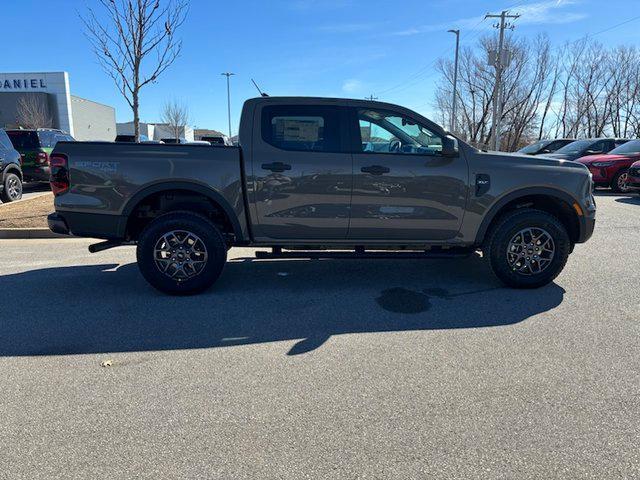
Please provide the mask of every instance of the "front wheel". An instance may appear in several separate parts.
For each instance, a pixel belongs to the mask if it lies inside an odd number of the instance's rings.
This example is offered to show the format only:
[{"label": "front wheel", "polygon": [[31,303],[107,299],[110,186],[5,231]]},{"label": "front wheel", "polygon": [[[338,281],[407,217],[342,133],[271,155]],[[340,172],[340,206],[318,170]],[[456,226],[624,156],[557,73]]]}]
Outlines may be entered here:
[{"label": "front wheel", "polygon": [[22,199],[22,182],[20,178],[17,174],[11,173],[6,173],[4,180],[4,187],[0,195],[0,200],[5,203],[16,201]]},{"label": "front wheel", "polygon": [[138,240],[137,251],[137,262],[142,275],[155,288],[165,293],[176,295],[183,295],[199,293],[209,288],[220,276],[226,261],[227,249],[223,235],[217,227],[206,217],[188,211],[178,211],[165,214],[153,220],[142,232]]},{"label": "front wheel", "polygon": [[567,261],[571,245],[570,239],[565,227],[555,216],[543,211],[532,209],[520,209],[509,212],[502,217],[492,229],[489,235],[486,247],[493,272],[506,285],[515,288],[538,288],[551,282],[563,269]]},{"label": "front wheel", "polygon": [[613,192],[620,193],[627,193],[631,191],[628,184],[628,170],[620,170],[614,177],[611,184],[611,188]]}]

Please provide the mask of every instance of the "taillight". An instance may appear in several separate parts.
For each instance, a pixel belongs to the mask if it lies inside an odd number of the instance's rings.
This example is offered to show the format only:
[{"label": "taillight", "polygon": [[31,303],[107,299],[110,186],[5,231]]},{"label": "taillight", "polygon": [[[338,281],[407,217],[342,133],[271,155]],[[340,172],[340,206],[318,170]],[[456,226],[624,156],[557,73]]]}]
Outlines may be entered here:
[{"label": "taillight", "polygon": [[69,189],[70,183],[69,179],[68,160],[66,156],[61,154],[53,154],[49,160],[50,168],[50,183],[52,192],[57,196],[65,192]]},{"label": "taillight", "polygon": [[36,159],[37,163],[41,165],[45,165],[49,164],[50,161],[49,156],[46,152],[39,152]]}]

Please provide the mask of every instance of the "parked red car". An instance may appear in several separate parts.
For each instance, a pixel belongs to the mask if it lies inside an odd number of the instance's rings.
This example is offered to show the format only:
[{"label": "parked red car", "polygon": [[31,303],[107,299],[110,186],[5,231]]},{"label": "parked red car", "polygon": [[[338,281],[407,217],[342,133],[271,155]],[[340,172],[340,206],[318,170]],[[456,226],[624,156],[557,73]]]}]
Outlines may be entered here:
[{"label": "parked red car", "polygon": [[633,163],[640,161],[640,140],[632,140],[612,150],[608,154],[587,156],[579,159],[577,161],[584,164],[591,172],[593,176],[593,182],[598,186],[610,187],[614,192],[623,193],[628,193],[631,189],[628,182],[629,176],[629,169]]},{"label": "parked red car", "polygon": [[629,169],[628,174],[628,184],[629,188],[636,191],[640,191],[640,161],[636,161]]}]

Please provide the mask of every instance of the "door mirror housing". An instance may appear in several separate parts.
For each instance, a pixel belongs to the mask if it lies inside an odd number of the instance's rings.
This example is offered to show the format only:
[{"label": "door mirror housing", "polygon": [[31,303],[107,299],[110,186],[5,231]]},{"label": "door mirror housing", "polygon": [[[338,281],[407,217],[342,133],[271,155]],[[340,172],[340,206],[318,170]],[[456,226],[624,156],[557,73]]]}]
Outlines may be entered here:
[{"label": "door mirror housing", "polygon": [[457,157],[459,153],[458,142],[454,137],[448,135],[442,138],[442,149],[441,153],[443,157]]}]

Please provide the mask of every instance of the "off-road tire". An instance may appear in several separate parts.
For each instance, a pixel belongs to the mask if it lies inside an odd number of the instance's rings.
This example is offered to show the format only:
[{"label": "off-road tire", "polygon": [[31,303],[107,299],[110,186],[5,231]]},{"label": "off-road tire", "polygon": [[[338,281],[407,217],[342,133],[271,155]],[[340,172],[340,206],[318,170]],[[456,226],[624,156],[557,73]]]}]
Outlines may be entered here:
[{"label": "off-road tire", "polygon": [[[530,208],[511,210],[499,218],[489,233],[483,251],[487,254],[493,273],[506,285],[513,288],[536,288],[546,285],[555,279],[563,269],[567,261],[571,248],[570,238],[564,225],[554,216],[546,212]],[[507,254],[511,240],[521,231],[528,228],[537,228],[544,229],[552,238],[555,250],[551,261],[545,269],[538,273],[526,275],[514,270],[509,263]]]},{"label": "off-road tire", "polygon": [[[136,255],[138,266],[143,276],[153,287],[162,292],[173,295],[188,295],[202,292],[212,286],[222,273],[227,257],[227,247],[223,236],[218,227],[206,217],[189,211],[175,211],[157,217],[144,228],[138,239]],[[183,279],[171,278],[161,270],[156,261],[156,248],[160,240],[167,234],[176,231],[183,231],[190,232],[198,237],[206,248],[206,262],[201,271],[191,278]]]},{"label": "off-road tire", "polygon": [[3,188],[0,194],[0,199],[3,203],[7,203],[19,200],[22,198],[22,182],[19,176],[14,173],[10,172],[5,174]]}]

